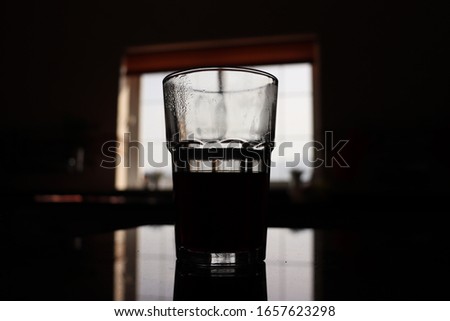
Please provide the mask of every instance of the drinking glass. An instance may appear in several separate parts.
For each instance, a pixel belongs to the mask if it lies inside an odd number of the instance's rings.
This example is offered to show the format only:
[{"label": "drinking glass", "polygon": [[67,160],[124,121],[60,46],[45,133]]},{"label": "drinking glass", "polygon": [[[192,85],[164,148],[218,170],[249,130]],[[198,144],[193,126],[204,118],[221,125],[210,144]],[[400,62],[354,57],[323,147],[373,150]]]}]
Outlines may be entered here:
[{"label": "drinking glass", "polygon": [[237,67],[209,67],[178,71],[170,74],[164,78],[163,84],[167,146],[172,155],[173,189],[177,211],[175,226],[176,253],[178,259],[205,265],[242,264],[264,261],[265,260],[270,166],[270,155],[274,145],[275,124],[278,80],[272,75],[256,69]]}]

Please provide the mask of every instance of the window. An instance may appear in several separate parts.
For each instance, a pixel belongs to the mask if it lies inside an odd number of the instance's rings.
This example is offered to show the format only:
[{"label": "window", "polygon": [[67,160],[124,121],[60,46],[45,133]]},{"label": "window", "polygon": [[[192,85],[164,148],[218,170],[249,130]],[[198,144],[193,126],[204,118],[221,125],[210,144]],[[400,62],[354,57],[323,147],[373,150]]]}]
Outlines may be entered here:
[{"label": "window", "polygon": [[[118,134],[120,144],[121,160],[129,160],[117,168],[116,185],[119,189],[134,188],[171,189],[171,157],[165,146],[165,136],[162,79],[173,70],[212,65],[236,65],[247,66],[267,71],[279,78],[276,134],[276,146],[272,154],[272,160],[275,165],[271,169],[271,181],[274,186],[285,186],[290,179],[294,169],[304,174],[300,177],[305,183],[312,179],[313,169],[304,165],[303,145],[314,138],[313,130],[317,130],[313,122],[317,107],[313,98],[313,77],[317,66],[315,58],[316,53],[314,40],[310,37],[281,37],[215,42],[208,42],[160,46],[134,49],[126,56],[124,63],[124,75],[122,81],[119,107]],[[131,148],[130,141],[138,141],[142,148]],[[309,149],[309,160],[313,157]]]}]

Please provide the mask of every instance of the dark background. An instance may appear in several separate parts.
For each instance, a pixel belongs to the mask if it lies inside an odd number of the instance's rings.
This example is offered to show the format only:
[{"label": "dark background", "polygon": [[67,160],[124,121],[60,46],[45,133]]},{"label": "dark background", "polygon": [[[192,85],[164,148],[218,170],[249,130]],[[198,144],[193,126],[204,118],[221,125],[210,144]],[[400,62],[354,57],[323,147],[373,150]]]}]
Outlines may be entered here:
[{"label": "dark background", "polygon": [[[65,270],[73,258],[51,260],[70,248],[72,236],[138,224],[143,214],[140,208],[124,209],[111,206],[106,208],[69,206],[60,208],[39,206],[29,200],[34,193],[112,193],[114,189],[114,171],[100,168],[100,147],[105,141],[115,139],[120,63],[126,49],[132,46],[189,41],[295,34],[316,34],[320,47],[320,123],[323,131],[333,131],[336,138],[350,140],[343,153],[351,168],[323,168],[324,180],[314,187],[321,197],[301,206],[295,206],[279,197],[272,205],[272,213],[284,213],[275,224],[318,228],[316,244],[316,298],[321,299],[448,299],[449,240],[446,225],[449,171],[447,134],[449,109],[449,18],[441,3],[412,1],[225,1],[129,1],[120,2],[99,1],[82,4],[78,2],[11,2],[2,5],[1,70],[3,115],[0,119],[1,159],[0,189],[4,206],[0,215],[2,273],[5,298],[66,298],[108,299],[108,290],[90,293],[65,290],[78,283]],[[68,171],[67,163],[80,147],[85,150],[84,172]],[[28,257],[49,256],[49,265],[30,268]],[[48,291],[24,293],[23,287],[47,285]]]}]

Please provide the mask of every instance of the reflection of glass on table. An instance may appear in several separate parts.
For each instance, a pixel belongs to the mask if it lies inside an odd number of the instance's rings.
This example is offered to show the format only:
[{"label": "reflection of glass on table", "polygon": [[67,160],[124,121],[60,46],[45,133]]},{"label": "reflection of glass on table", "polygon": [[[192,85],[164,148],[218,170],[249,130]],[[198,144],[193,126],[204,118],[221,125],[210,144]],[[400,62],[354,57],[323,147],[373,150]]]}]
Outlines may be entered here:
[{"label": "reflection of glass on table", "polygon": [[248,265],[212,266],[197,265],[182,261],[177,261],[176,266],[175,281],[173,299],[179,301],[262,301],[267,300],[266,271],[264,262]]}]

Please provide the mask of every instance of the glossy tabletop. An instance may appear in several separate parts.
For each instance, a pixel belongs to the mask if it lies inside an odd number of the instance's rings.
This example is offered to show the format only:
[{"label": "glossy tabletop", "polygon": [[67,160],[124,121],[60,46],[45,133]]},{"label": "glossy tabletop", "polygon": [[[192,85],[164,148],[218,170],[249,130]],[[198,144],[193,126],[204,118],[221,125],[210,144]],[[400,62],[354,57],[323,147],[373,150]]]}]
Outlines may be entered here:
[{"label": "glossy tabletop", "polygon": [[309,229],[298,230],[285,228],[268,228],[267,257],[264,264],[254,267],[241,269],[232,267],[201,269],[193,268],[176,262],[173,225],[163,225],[159,226],[143,226],[135,229],[137,238],[136,247],[136,300],[163,300],[216,299],[281,300],[313,300],[313,230]]}]

